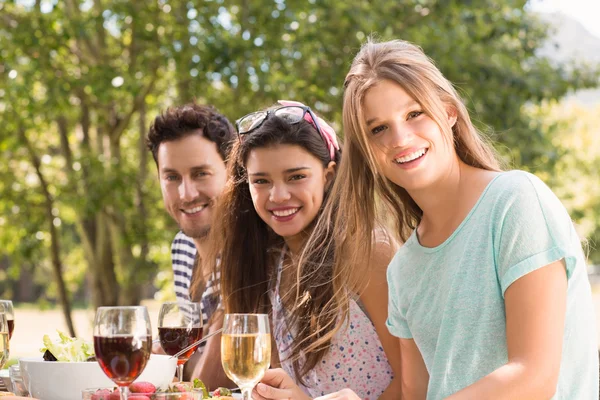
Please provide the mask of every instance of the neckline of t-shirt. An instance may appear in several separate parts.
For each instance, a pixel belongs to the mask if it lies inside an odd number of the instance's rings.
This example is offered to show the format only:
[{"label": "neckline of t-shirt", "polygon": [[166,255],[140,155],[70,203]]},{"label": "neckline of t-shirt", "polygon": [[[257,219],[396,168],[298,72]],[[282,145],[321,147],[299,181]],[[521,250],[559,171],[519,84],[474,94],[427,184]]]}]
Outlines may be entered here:
[{"label": "neckline of t-shirt", "polygon": [[426,253],[431,253],[436,252],[441,250],[451,242],[459,233],[472,217],[476,211],[490,189],[496,180],[510,171],[503,171],[493,178],[487,185],[475,204],[464,219],[449,237],[443,242],[437,246],[433,247],[428,247],[422,246],[417,237],[416,229],[414,229],[409,239],[406,244],[410,241],[410,243],[418,247],[422,251]]}]

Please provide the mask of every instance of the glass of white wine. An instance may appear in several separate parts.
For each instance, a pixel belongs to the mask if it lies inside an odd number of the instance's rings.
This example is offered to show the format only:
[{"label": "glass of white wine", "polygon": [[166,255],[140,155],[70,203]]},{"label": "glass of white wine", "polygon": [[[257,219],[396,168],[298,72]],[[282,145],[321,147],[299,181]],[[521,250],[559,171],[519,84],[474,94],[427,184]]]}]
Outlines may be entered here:
[{"label": "glass of white wine", "polygon": [[268,316],[264,314],[225,314],[223,330],[221,341],[221,357],[224,370],[228,377],[240,387],[243,400],[250,400],[253,388],[262,378],[270,365],[271,353],[271,339]]},{"label": "glass of white wine", "polygon": [[3,308],[0,306],[0,369],[3,368],[6,362],[9,358],[9,330],[6,315]]}]

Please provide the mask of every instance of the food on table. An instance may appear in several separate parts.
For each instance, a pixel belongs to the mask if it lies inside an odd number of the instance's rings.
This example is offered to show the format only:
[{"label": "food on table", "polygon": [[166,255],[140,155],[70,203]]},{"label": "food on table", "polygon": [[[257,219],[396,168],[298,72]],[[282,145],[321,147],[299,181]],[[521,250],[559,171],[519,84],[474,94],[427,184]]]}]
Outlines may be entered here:
[{"label": "food on table", "polygon": [[52,341],[48,335],[44,335],[43,339],[44,347],[39,350],[44,354],[43,358],[47,361],[61,361],[74,362],[95,361],[94,347],[92,343],[79,338],[72,338],[60,331],[57,331],[59,338],[57,341]]},{"label": "food on table", "polygon": [[[189,400],[193,399],[191,392],[197,393],[200,392],[203,399],[222,400],[232,400],[231,394],[231,390],[224,388],[219,388],[213,392],[212,397],[209,393],[204,383],[197,378],[192,382],[179,382],[170,384],[166,390],[159,390],[152,384],[148,382],[135,382],[129,386],[130,394],[128,398],[131,400],[160,400],[168,396],[179,395],[178,400]],[[120,400],[118,388],[113,389],[99,389],[91,395],[91,400]],[[168,397],[171,400],[173,397]]]},{"label": "food on table", "polygon": [[133,393],[150,394],[154,394],[157,390],[156,386],[149,382],[133,382],[129,387],[130,392]]},{"label": "food on table", "polygon": [[204,383],[200,379],[196,378],[191,382],[178,382],[170,384],[168,389],[165,391],[168,393],[178,392],[182,392],[201,391],[203,394],[203,398],[210,398],[209,393]]},{"label": "food on table", "polygon": [[218,398],[228,398],[232,396],[232,392],[231,390],[227,388],[220,387],[213,391],[212,396],[213,398],[217,397]]}]

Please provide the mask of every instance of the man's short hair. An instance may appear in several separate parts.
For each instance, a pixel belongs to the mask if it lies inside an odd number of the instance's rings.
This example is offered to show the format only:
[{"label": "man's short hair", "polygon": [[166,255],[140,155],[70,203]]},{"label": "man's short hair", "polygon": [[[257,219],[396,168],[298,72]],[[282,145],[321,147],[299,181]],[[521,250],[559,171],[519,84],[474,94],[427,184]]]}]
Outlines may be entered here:
[{"label": "man's short hair", "polygon": [[164,142],[177,140],[201,130],[204,137],[216,144],[218,152],[223,160],[227,161],[232,144],[236,137],[235,131],[232,125],[225,116],[219,113],[213,106],[201,105],[194,103],[190,103],[176,107],[171,107],[156,117],[149,130],[146,141],[149,149],[151,151],[155,161],[158,165],[157,155],[160,144]]}]

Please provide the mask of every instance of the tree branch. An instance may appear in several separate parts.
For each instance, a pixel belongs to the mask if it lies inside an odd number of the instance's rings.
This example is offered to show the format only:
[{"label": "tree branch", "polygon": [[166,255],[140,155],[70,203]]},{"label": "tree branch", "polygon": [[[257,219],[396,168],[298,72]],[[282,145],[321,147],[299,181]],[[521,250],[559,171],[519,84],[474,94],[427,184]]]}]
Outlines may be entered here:
[{"label": "tree branch", "polygon": [[68,138],[68,130],[67,121],[65,117],[61,115],[57,119],[57,124],[60,136],[61,148],[68,169],[71,169],[73,164],[72,153],[69,143]]},{"label": "tree branch", "polygon": [[102,60],[105,58],[105,54],[104,49],[108,48],[107,47],[106,38],[106,33],[103,24],[104,19],[103,15],[102,15],[104,11],[103,6],[101,0],[94,0],[94,8],[98,14],[96,24],[96,36],[98,41],[98,45],[97,54],[99,59]]},{"label": "tree branch", "polygon": [[118,140],[129,124],[133,116],[136,112],[140,110],[145,101],[146,96],[152,91],[155,85],[157,78],[157,67],[153,71],[153,75],[148,85],[139,92],[135,98],[130,111],[124,116],[126,117],[120,119],[117,125],[110,133],[111,141],[118,141]]},{"label": "tree branch", "polygon": [[[83,28],[78,32],[73,32],[73,36],[78,44],[82,39],[87,49],[88,53],[83,57],[88,60],[90,65],[97,65],[100,58],[100,54],[98,49],[96,45],[90,40],[90,38]],[[73,20],[77,21],[81,24],[83,20],[81,11],[76,3],[72,0],[67,0],[65,3],[65,11],[68,17]],[[77,46],[76,46],[78,50],[82,46]]]}]

